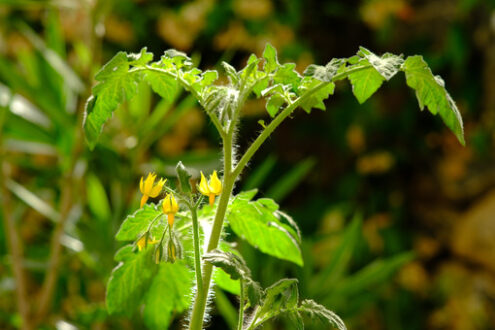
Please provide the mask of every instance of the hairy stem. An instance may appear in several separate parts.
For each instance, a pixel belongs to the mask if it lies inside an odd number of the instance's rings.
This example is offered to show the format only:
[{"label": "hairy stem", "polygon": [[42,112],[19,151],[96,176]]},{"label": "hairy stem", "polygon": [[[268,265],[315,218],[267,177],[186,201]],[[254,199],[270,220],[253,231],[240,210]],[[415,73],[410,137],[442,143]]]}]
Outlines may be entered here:
[{"label": "hairy stem", "polygon": [[240,330],[242,330],[243,325],[244,307],[244,282],[241,278],[240,283],[240,299],[239,314],[238,325],[237,329]]},{"label": "hairy stem", "polygon": [[[220,196],[215,216],[212,230],[207,247],[207,252],[214,250],[218,245],[223,227],[223,222],[231,194],[234,186],[235,178],[232,174],[232,134],[228,134],[224,140],[224,174],[222,186],[222,192]],[[213,266],[206,262],[203,266],[203,292],[197,295],[194,304],[189,329],[194,330],[198,330],[202,329],[208,293],[212,274]]]},{"label": "hairy stem", "polygon": [[193,240],[194,248],[195,270],[197,286],[197,292],[198,296],[203,296],[203,286],[201,266],[200,242],[199,231],[199,225],[197,215],[197,207],[193,206],[190,210],[191,211],[191,215],[193,227]]},{"label": "hairy stem", "polygon": [[[239,118],[239,112],[250,90],[242,92],[239,98],[233,120],[227,130],[226,134],[222,136],[224,144],[223,148],[224,156],[224,166],[223,189],[219,201],[210,238],[208,243],[207,252],[217,248],[223,227],[223,223],[231,194],[236,180],[252,157],[262,144],[281,123],[286,118],[304,101],[316,92],[331,82],[322,82],[302,95],[277,115],[256,139],[241,158],[233,169],[233,138],[236,122]],[[203,290],[202,295],[198,294],[194,303],[189,329],[194,330],[201,330],[203,326],[203,320],[205,312],[207,297],[212,275],[213,267],[210,263],[205,263],[203,267]],[[332,78],[332,82],[343,79],[350,73],[366,69],[371,65],[358,66],[336,75]],[[219,132],[224,131],[220,127]]]}]

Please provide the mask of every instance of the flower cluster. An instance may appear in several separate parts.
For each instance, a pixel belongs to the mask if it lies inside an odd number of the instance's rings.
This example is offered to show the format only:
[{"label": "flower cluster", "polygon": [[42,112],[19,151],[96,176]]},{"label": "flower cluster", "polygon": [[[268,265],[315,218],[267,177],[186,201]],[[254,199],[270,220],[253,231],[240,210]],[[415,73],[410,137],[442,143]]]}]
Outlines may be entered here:
[{"label": "flower cluster", "polygon": [[[162,211],[167,217],[169,236],[168,243],[163,243],[163,236],[161,240],[156,240],[150,236],[149,228],[144,235],[140,237],[136,243],[139,251],[145,249],[148,244],[158,244],[155,250],[155,263],[161,260],[163,252],[163,244],[167,244],[167,250],[168,260],[172,262],[178,257],[180,258],[181,250],[181,246],[175,235],[172,231],[176,214],[179,210],[179,204],[172,192],[167,192],[161,203]],[[140,208],[144,206],[150,197],[155,198],[159,196],[162,191],[167,180],[162,178],[155,184],[157,176],[155,173],[149,173],[146,178],[141,177],[139,189],[143,195],[141,199]],[[209,205],[213,205],[215,201],[215,197],[219,195],[222,191],[222,184],[215,170],[207,181],[203,173],[201,171],[201,179],[198,188],[199,192],[203,195],[208,196],[209,200]],[[186,197],[179,194],[179,197],[184,198]]]}]

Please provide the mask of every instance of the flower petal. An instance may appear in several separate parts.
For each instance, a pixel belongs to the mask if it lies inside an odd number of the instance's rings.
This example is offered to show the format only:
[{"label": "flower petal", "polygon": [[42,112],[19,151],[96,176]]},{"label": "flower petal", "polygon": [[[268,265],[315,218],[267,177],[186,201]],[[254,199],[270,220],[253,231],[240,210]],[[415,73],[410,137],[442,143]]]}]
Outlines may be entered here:
[{"label": "flower petal", "polygon": [[210,193],[208,184],[206,179],[202,171],[201,173],[201,180],[199,185],[199,189],[200,193],[206,196],[209,196]]},{"label": "flower petal", "polygon": [[158,196],[158,195],[161,191],[166,181],[166,179],[160,179],[158,183],[151,189],[150,193],[150,197],[154,198]]},{"label": "flower petal", "polygon": [[214,171],[210,178],[209,184],[210,192],[216,195],[218,195],[221,193],[222,189],[222,184],[217,175],[217,171]]},{"label": "flower petal", "polygon": [[144,183],[144,193],[148,195],[150,195],[151,189],[152,191],[153,184],[156,178],[156,174],[154,173],[149,173]]}]

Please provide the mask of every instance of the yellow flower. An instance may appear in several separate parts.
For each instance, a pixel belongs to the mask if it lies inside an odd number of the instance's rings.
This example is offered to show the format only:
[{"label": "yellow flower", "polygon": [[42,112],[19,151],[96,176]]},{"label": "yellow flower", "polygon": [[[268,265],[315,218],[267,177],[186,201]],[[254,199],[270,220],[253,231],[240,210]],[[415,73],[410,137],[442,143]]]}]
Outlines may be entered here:
[{"label": "yellow flower", "polygon": [[140,190],[143,195],[141,202],[140,207],[143,207],[149,197],[156,198],[161,191],[166,181],[166,179],[160,179],[158,183],[154,186],[154,182],[156,178],[156,174],[154,173],[149,173],[146,179],[143,182],[143,177],[141,177],[140,184]]},{"label": "yellow flower", "polygon": [[155,244],[159,242],[160,241],[156,240],[148,238],[148,239],[147,243],[146,242],[146,236],[148,235],[143,235],[137,242],[138,250],[141,251],[146,247],[146,244],[149,244]]},{"label": "yellow flower", "polygon": [[215,196],[219,196],[222,191],[222,184],[217,175],[217,171],[214,171],[210,178],[209,182],[207,182],[205,177],[203,173],[201,171],[201,179],[200,183],[199,188],[200,193],[204,195],[209,197],[209,203],[211,207],[213,205],[215,200]]},{"label": "yellow flower", "polygon": [[172,193],[167,193],[166,196],[163,201],[162,204],[163,213],[167,214],[168,223],[170,227],[172,227],[174,223],[174,214],[178,212],[179,208],[175,198]]}]

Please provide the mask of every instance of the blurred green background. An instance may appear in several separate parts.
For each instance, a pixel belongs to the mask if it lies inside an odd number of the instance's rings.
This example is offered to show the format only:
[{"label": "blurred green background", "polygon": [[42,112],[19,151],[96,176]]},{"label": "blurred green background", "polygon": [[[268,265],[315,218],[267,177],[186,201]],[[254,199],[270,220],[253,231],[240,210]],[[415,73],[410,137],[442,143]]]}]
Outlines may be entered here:
[{"label": "blurred green background", "polygon": [[[19,328],[24,317],[36,329],[143,329],[140,315],[108,316],[105,309],[105,284],[115,263],[112,258],[119,245],[113,237],[124,217],[139,206],[138,179],[150,170],[172,178],[176,161],[205,172],[219,167],[219,137],[193,99],[180,92],[174,100],[161,100],[143,85],[138,96],[120,108],[106,126],[100,142],[93,153],[86,148],[81,128],[84,108],[96,71],[118,51],[138,52],[144,45],[158,57],[169,47],[187,52],[202,69],[219,68],[222,60],[241,68],[251,52],[260,55],[267,41],[277,47],[281,61],[295,62],[300,73],[311,63],[325,64],[333,57],[350,57],[362,45],[374,51],[423,55],[435,74],[442,75],[465,120],[467,147],[462,147],[439,119],[420,112],[413,94],[397,76],[361,107],[353,97],[348,83],[340,83],[325,112],[314,110],[310,116],[300,111],[280,127],[251,163],[236,190],[259,187],[262,195],[274,198],[297,221],[303,232],[304,269],[265,255],[239,240],[238,246],[253,271],[253,277],[266,286],[285,276],[298,277],[303,297],[317,300],[342,316],[350,329],[495,329],[495,15],[494,0],[368,0],[364,1],[236,0],[159,1],[155,0],[60,0],[56,1],[0,0],[0,182],[1,211],[0,242],[0,329]],[[248,103],[237,147],[243,151],[259,130],[259,119],[268,120],[262,101],[253,100]],[[235,319],[236,298],[219,291],[212,312],[211,329],[226,329]],[[279,319],[264,329],[292,329],[287,320]],[[172,328],[184,326],[179,315]]]}]

